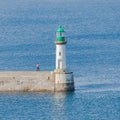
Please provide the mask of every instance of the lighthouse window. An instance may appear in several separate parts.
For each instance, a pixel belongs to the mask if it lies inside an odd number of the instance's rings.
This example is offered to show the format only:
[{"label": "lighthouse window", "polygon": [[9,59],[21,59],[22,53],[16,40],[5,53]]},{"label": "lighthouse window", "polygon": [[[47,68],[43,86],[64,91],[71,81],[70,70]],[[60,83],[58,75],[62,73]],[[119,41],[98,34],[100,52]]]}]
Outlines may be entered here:
[{"label": "lighthouse window", "polygon": [[59,52],[59,56],[61,56],[61,52]]},{"label": "lighthouse window", "polygon": [[64,37],[64,32],[57,32],[56,35],[58,37]]}]

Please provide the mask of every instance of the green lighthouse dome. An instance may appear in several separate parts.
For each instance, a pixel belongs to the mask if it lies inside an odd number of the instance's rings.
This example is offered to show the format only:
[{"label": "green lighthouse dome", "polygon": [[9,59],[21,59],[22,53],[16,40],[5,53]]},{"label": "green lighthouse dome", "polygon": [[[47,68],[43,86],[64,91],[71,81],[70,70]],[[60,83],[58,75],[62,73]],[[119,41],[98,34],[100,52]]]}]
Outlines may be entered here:
[{"label": "green lighthouse dome", "polygon": [[62,26],[58,26],[60,27],[57,29],[57,32],[64,32],[64,28],[63,30]]}]

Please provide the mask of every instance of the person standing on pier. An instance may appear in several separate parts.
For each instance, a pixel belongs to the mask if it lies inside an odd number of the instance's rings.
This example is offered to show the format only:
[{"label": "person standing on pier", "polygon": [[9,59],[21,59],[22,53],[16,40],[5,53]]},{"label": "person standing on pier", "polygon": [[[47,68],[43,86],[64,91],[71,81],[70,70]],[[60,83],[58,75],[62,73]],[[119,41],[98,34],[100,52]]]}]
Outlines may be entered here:
[{"label": "person standing on pier", "polygon": [[36,71],[39,71],[40,65],[38,64],[36,64]]}]

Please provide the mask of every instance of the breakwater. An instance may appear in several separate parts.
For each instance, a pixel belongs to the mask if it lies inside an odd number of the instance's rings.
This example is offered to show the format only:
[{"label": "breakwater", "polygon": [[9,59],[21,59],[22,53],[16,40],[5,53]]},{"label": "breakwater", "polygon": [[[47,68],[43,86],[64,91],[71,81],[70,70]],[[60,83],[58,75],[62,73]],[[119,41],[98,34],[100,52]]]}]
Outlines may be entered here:
[{"label": "breakwater", "polygon": [[9,92],[24,91],[39,92],[42,91],[54,91],[54,72],[50,71],[7,71],[3,72],[0,72],[0,92],[7,92],[11,91]]},{"label": "breakwater", "polygon": [[3,71],[5,72],[0,72],[0,92],[32,92],[38,92],[53,91],[51,92],[58,91],[74,91],[74,84],[73,73],[71,72],[63,72],[45,71]]}]

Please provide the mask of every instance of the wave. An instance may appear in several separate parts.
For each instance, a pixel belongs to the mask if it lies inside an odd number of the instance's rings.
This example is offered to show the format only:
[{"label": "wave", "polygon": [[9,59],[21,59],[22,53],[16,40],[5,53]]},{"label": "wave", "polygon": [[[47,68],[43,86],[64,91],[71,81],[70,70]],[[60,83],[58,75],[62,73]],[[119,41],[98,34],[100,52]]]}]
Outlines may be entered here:
[{"label": "wave", "polygon": [[102,84],[98,83],[88,83],[84,84],[86,83],[81,83],[81,85],[77,86],[76,85],[76,89],[77,91],[86,92],[100,92],[113,91],[120,91],[120,83],[100,83]]}]

